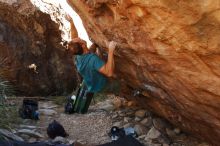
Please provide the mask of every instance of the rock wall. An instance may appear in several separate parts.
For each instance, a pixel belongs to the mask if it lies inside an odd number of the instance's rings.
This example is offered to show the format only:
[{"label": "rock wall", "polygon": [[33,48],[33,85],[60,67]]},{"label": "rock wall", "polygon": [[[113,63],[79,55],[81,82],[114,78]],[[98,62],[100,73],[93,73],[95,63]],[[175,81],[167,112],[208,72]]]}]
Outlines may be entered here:
[{"label": "rock wall", "polygon": [[67,0],[69,4],[73,7],[81,17],[88,32],[91,38],[97,42],[100,46],[104,46],[104,40],[113,40],[118,42],[118,49],[116,53],[116,73],[119,79],[127,85],[128,89],[126,93],[131,95],[135,94],[137,99],[144,105],[148,105],[156,112],[178,126],[187,131],[195,133],[198,137],[204,138],[217,146],[220,139],[220,64],[220,4],[220,0],[157,0]]},{"label": "rock wall", "polygon": [[1,65],[1,70],[5,70],[5,77],[15,85],[16,93],[20,95],[23,94],[27,96],[46,95],[57,95],[70,93],[76,85],[76,73],[73,64],[72,57],[67,55],[64,48],[61,44],[61,32],[58,24],[51,20],[50,15],[42,13],[42,12],[33,6],[31,2],[27,0],[13,1],[12,0],[0,2],[0,58],[5,61]]}]

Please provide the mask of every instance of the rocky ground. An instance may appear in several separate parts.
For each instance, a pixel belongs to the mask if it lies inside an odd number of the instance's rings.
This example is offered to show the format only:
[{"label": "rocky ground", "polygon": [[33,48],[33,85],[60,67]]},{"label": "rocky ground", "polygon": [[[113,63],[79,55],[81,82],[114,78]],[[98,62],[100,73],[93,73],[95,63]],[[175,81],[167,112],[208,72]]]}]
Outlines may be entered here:
[{"label": "rocky ground", "polygon": [[9,138],[31,142],[40,141],[51,141],[48,137],[46,133],[46,129],[49,123],[56,120],[62,124],[69,135],[67,138],[57,137],[54,141],[62,141],[62,143],[73,143],[75,140],[84,144],[101,144],[112,141],[108,135],[109,131],[112,126],[125,127],[123,128],[133,127],[138,135],[137,139],[146,146],[209,146],[209,145],[193,137],[193,136],[183,132],[178,128],[173,126],[168,122],[162,118],[158,117],[148,110],[134,106],[133,102],[129,102],[122,98],[110,96],[107,100],[93,104],[90,108],[88,113],[83,115],[79,114],[75,114],[69,115],[63,113],[63,106],[58,105],[51,101],[40,101],[39,103],[40,121],[26,120],[22,120],[20,124],[16,126],[10,132],[4,129],[0,129],[0,133],[4,135]]}]

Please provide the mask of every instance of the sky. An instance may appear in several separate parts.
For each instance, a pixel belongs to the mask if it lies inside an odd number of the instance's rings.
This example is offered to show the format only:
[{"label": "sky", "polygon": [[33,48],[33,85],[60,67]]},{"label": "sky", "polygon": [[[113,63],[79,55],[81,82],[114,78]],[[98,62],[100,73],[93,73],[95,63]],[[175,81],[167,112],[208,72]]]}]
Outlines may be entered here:
[{"label": "sky", "polygon": [[[59,6],[59,3],[63,9],[64,10],[65,10],[67,14],[69,14],[72,18],[74,22],[76,28],[78,32],[79,37],[85,40],[86,42],[87,40],[87,45],[90,46],[92,44],[82,23],[82,21],[78,14],[70,7],[66,1],[67,0],[43,0],[43,3],[42,0],[31,0],[31,1],[33,4],[41,9],[41,11],[48,13],[49,13],[47,7],[45,10],[45,6],[46,6],[50,3],[52,3],[57,6]],[[70,38],[67,37],[69,36],[65,34],[61,36],[66,40]],[[64,25],[68,25],[69,24],[68,21],[63,21]],[[53,17],[52,18],[53,20]]]},{"label": "sky", "polygon": [[59,2],[64,10],[72,17],[76,28],[78,32],[79,37],[87,41],[87,43],[90,47],[91,44],[91,41],[90,41],[87,33],[82,23],[82,21],[78,14],[70,7],[66,1],[67,0],[61,0],[63,1],[59,1]]}]

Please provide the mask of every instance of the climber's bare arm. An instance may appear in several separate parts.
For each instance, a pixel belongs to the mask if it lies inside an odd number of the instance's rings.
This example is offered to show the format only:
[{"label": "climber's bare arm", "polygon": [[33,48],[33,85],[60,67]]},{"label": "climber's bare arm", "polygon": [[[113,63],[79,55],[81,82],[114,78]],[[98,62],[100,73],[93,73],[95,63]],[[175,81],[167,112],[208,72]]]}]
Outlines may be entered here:
[{"label": "climber's bare arm", "polygon": [[114,51],[116,46],[116,42],[111,41],[108,46],[108,58],[107,63],[100,68],[99,71],[101,73],[108,77],[113,77],[114,73],[115,66],[114,61]]},{"label": "climber's bare arm", "polygon": [[70,35],[71,39],[71,40],[78,37],[78,33],[75,26],[73,21],[71,17],[68,15],[66,15],[66,20],[70,22],[70,33],[71,37]]}]

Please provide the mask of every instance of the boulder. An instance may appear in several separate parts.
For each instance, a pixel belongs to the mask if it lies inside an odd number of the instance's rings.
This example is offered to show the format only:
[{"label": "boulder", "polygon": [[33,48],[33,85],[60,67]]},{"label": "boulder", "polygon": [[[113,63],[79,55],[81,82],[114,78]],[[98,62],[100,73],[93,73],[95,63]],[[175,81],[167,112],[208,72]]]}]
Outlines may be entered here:
[{"label": "boulder", "polygon": [[31,143],[37,142],[37,139],[32,137],[33,138],[28,139],[28,142]]},{"label": "boulder", "polygon": [[220,102],[220,66],[219,62],[220,58],[220,28],[220,21],[219,17],[220,13],[220,0],[192,1],[166,0],[155,1],[153,0],[124,0],[120,1],[106,0],[90,0],[90,2],[83,0],[79,1],[73,0],[67,0],[72,7],[80,16],[90,37],[99,45],[106,48],[105,41],[113,40],[117,42],[117,50],[115,53],[116,74],[126,88],[122,88],[126,96],[130,95],[131,99],[135,99],[142,105],[146,107],[146,105],[150,106],[153,111],[160,115],[179,127],[183,130],[193,133],[198,137],[205,139],[214,144],[219,146],[220,132],[220,121],[219,116],[220,110],[219,106]]},{"label": "boulder", "polygon": [[25,129],[21,129],[19,130],[15,133],[21,134],[25,134],[31,137],[40,138],[44,138],[44,136],[38,132],[34,131],[36,130]]},{"label": "boulder", "polygon": [[58,113],[54,110],[50,109],[39,109],[39,111],[38,109],[39,113],[47,116],[52,116],[57,114]]},{"label": "boulder", "polygon": [[144,118],[146,113],[146,110],[139,110],[135,112],[135,116],[139,118]]},{"label": "boulder", "polygon": [[27,125],[21,125],[18,127],[22,128],[29,129],[37,129],[37,126]]},{"label": "boulder", "polygon": [[176,133],[174,132],[175,131],[169,128],[166,128],[166,134],[170,137],[175,137],[176,135]]},{"label": "boulder", "polygon": [[56,138],[51,141],[54,143],[66,143],[67,141],[64,137],[58,136]]},{"label": "boulder", "polygon": [[147,134],[146,139],[146,140],[149,139],[154,139],[158,138],[161,134],[158,130],[153,127],[152,127]]},{"label": "boulder", "polygon": [[133,127],[134,124],[132,123],[128,123],[124,125],[123,128],[126,128]]},{"label": "boulder", "polygon": [[106,100],[106,101],[99,104],[98,107],[99,109],[104,110],[110,112],[114,110],[115,110],[115,106],[113,104],[111,100]]},{"label": "boulder", "polygon": [[120,128],[123,124],[123,122],[122,121],[118,121],[118,122],[113,123],[113,126],[119,127]]},{"label": "boulder", "polygon": [[144,135],[147,134],[148,130],[146,127],[140,124],[136,124],[134,127],[134,129],[138,136]]},{"label": "boulder", "polygon": [[24,141],[22,138],[9,131],[5,129],[0,129],[0,135],[2,135],[7,138],[13,140],[20,141]]},{"label": "boulder", "polygon": [[137,117],[136,116],[134,120],[137,122],[140,122],[141,120],[141,118]]},{"label": "boulder", "polygon": [[124,117],[124,122],[127,123],[131,121],[133,119],[129,117]]},{"label": "boulder", "polygon": [[[219,53],[220,41],[220,21],[219,16],[220,0],[192,1],[166,0],[155,1],[151,0],[124,0],[120,1],[114,0],[67,0],[74,10],[79,14],[88,33],[91,39],[95,41],[102,49],[107,47],[105,41],[113,40],[117,42],[117,48],[115,52],[115,60],[116,68],[115,73],[122,83],[123,93],[144,107],[149,106],[155,112],[168,120],[183,130],[194,134],[198,137],[204,139],[217,146],[220,138],[220,121],[219,116],[220,92],[219,88],[220,84],[220,67],[219,63],[220,57]],[[7,58],[4,68],[9,70],[6,74],[7,79],[15,82],[18,86],[18,91],[27,95],[45,95],[69,92],[76,84],[74,81],[76,80],[75,71],[71,65],[72,59],[65,55],[64,48],[60,45],[61,39],[61,34],[59,30],[58,25],[51,21],[49,15],[43,13],[33,7],[28,7],[32,4],[27,0],[16,1],[10,0],[0,2],[8,2],[8,5],[0,3],[0,47],[1,55]],[[21,5],[20,2],[24,2],[27,5]]]},{"label": "boulder", "polygon": [[178,128],[175,128],[174,131],[176,134],[180,134],[181,132],[182,131]]},{"label": "boulder", "polygon": [[146,117],[148,118],[144,118],[140,123],[147,127],[151,127],[152,125],[152,118],[150,117]]},{"label": "boulder", "polygon": [[165,131],[165,128],[171,126],[167,123],[168,122],[163,119],[159,118],[154,118],[153,120],[153,124],[155,128],[161,131]]},{"label": "boulder", "polygon": [[[75,69],[73,63],[72,56],[69,56],[65,48],[61,44],[62,40],[58,22],[54,22],[49,15],[42,12],[38,9],[28,0],[21,0],[17,1],[7,0],[8,1],[0,0],[0,61],[1,59],[0,67],[2,72],[1,77],[11,82],[16,90],[17,95],[35,96],[42,95],[59,95],[71,93],[77,84],[77,78]],[[64,11],[60,9],[61,10],[55,14],[65,15]]]}]

